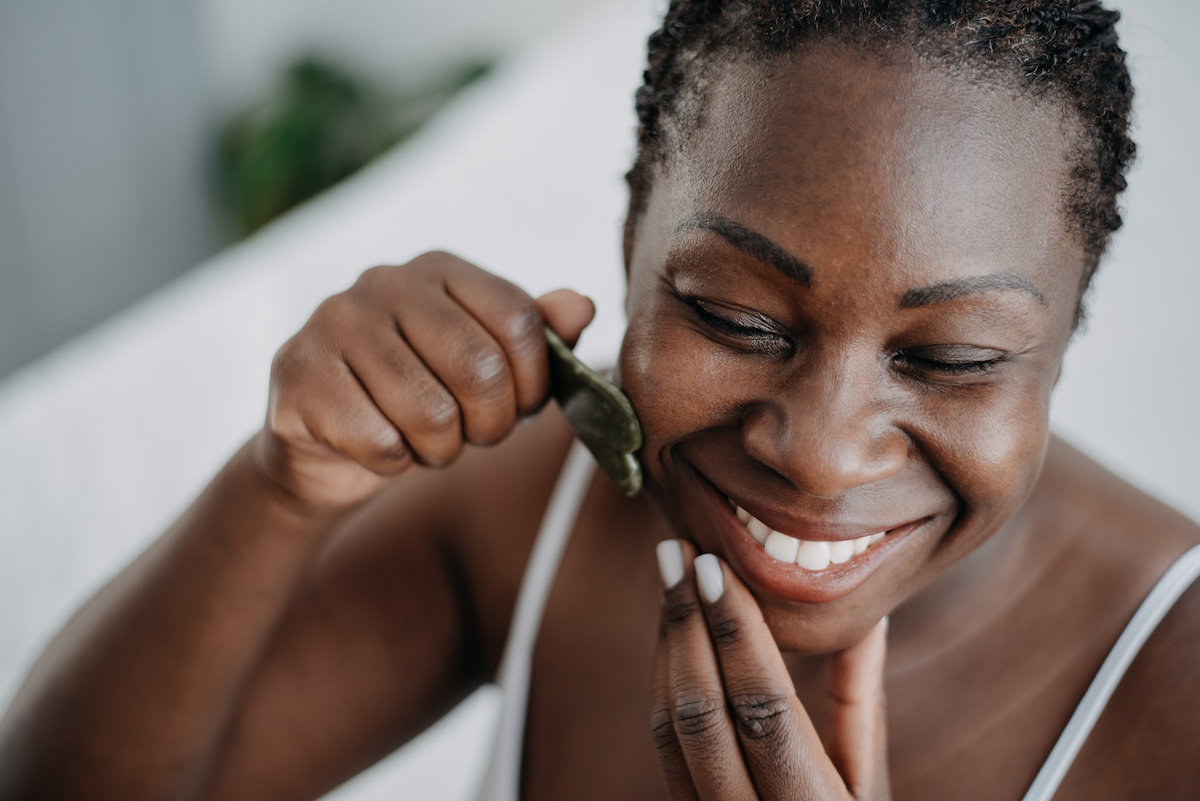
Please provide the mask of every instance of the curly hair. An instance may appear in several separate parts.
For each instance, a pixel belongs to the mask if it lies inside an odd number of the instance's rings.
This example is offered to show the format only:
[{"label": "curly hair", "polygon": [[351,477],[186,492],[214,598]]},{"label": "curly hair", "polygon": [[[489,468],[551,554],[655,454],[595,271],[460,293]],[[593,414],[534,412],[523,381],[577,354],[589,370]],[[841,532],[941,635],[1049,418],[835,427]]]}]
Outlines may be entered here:
[{"label": "curly hair", "polygon": [[1104,8],[1098,0],[1077,3],[1070,0],[671,0],[661,28],[651,35],[648,46],[648,66],[635,103],[639,123],[637,156],[626,177],[631,194],[625,237],[630,238],[648,199],[654,169],[681,143],[674,139],[696,125],[696,113],[712,68],[724,58],[745,57],[766,61],[819,40],[879,44],[908,43],[920,53],[984,69],[988,74],[1007,76],[1029,94],[1054,93],[1079,127],[1079,144],[1071,155],[1071,184],[1066,191],[1065,212],[1086,256],[1075,323],[1083,319],[1083,297],[1114,231],[1123,224],[1117,203],[1137,148],[1129,136],[1133,89],[1115,29],[1120,13]]}]

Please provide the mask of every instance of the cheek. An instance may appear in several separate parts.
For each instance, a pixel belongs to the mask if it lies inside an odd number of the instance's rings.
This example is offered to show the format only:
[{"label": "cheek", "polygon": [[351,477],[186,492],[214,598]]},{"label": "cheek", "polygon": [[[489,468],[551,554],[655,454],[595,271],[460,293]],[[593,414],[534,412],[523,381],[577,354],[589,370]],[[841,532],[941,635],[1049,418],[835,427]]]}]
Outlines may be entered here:
[{"label": "cheek", "polygon": [[948,544],[951,548],[973,547],[996,530],[1018,509],[1030,492],[1039,472],[1048,442],[1048,390],[1032,380],[1028,385],[1011,384],[994,387],[985,396],[966,403],[935,405],[926,417],[916,438],[927,445],[927,456],[933,468],[962,500],[963,523],[959,536],[951,538]]},{"label": "cheek", "polygon": [[738,405],[737,399],[725,396],[724,391],[732,365],[712,348],[697,348],[695,334],[668,314],[647,309],[631,317],[623,342],[619,361],[620,381],[638,413],[645,438],[643,461],[651,475],[662,479],[665,450],[687,435],[728,422]]}]

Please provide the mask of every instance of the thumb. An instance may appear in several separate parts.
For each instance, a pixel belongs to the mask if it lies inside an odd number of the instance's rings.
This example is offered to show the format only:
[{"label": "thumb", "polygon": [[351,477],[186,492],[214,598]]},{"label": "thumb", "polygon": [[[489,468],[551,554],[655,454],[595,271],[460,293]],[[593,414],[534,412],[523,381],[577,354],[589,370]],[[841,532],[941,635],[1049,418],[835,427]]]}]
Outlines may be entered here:
[{"label": "thumb", "polygon": [[558,289],[538,297],[535,302],[547,324],[568,346],[573,348],[582,332],[595,316],[595,304],[588,298],[569,289]]},{"label": "thumb", "polygon": [[884,671],[887,643],[887,617],[884,617],[860,642],[832,656],[830,685],[830,731],[829,756],[842,775],[855,798],[876,800],[891,798],[887,765],[887,748],[884,688]]}]

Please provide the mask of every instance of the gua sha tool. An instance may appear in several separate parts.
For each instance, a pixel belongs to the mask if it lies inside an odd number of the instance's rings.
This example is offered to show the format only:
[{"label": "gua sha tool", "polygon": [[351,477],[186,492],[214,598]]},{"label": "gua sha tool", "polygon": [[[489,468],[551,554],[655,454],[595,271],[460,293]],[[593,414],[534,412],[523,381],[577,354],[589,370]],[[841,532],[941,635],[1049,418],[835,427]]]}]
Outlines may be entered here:
[{"label": "gua sha tool", "polygon": [[642,471],[635,454],[643,443],[643,434],[637,415],[627,396],[615,385],[580,361],[548,326],[545,330],[550,358],[551,387],[555,398],[578,437],[588,448],[607,475],[629,496],[636,495],[642,486]]}]

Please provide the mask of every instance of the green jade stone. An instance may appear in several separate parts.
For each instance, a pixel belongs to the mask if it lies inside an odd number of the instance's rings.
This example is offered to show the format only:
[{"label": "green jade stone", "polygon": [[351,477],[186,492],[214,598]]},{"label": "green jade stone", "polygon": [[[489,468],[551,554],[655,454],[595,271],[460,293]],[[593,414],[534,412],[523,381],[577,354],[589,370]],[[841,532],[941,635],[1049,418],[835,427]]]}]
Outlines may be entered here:
[{"label": "green jade stone", "polygon": [[635,454],[643,445],[643,434],[637,415],[627,396],[614,384],[580,361],[555,333],[547,327],[545,331],[549,347],[552,392],[577,436],[589,449],[602,469],[628,496],[638,494],[642,484],[641,466]]}]

